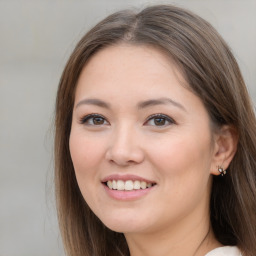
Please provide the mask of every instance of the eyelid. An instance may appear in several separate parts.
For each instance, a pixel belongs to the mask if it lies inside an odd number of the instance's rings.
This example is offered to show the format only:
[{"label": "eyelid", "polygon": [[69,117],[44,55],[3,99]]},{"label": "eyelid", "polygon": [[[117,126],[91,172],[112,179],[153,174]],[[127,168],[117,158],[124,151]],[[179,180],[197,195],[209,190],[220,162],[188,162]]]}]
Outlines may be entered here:
[{"label": "eyelid", "polygon": [[[99,117],[103,119],[109,124],[109,122],[103,115],[95,113],[91,113],[93,114],[89,114],[85,116],[84,115],[81,119],[80,117],[80,123],[82,124],[86,124],[86,122],[92,118]],[[95,126],[97,126],[96,124]]]},{"label": "eyelid", "polygon": [[[165,114],[159,113],[155,114],[153,114],[149,116],[144,124],[146,124],[151,120],[154,118],[161,118],[165,119],[171,124],[177,124],[175,120],[169,116]],[[165,124],[164,126],[166,126]],[[161,127],[160,125],[159,127]]]}]

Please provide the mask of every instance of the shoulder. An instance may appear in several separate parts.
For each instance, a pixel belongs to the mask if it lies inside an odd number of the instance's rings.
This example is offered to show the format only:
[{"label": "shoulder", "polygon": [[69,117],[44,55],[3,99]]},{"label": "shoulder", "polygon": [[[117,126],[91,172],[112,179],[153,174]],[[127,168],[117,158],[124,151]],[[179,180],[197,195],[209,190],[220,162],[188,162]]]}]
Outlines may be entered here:
[{"label": "shoulder", "polygon": [[236,246],[222,246],[224,247],[220,247],[213,250],[206,254],[205,256],[242,256],[241,252],[239,250]]}]

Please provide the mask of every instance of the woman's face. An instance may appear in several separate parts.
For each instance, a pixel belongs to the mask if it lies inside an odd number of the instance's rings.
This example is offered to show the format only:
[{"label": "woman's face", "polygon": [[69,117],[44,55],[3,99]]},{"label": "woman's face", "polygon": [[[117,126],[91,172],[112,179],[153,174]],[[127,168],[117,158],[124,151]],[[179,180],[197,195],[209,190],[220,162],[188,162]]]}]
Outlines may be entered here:
[{"label": "woman's face", "polygon": [[211,180],[210,176],[211,170],[215,168],[214,157],[214,144],[210,126],[210,121],[206,110],[200,99],[184,86],[186,82],[179,71],[169,58],[156,49],[145,46],[118,45],[105,48],[92,57],[81,73],[76,90],[70,141],[70,151],[79,187],[86,202],[92,210],[106,226],[115,231],[127,233],[143,233],[176,227],[185,223],[190,224],[199,222],[208,215]]}]

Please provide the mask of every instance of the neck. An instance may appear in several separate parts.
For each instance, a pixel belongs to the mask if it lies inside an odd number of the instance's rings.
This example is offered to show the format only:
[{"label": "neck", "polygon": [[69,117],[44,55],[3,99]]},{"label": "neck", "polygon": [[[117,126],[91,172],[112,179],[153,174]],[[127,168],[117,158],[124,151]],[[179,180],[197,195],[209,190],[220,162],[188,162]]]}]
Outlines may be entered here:
[{"label": "neck", "polygon": [[209,216],[202,218],[195,218],[191,223],[191,220],[185,220],[181,223],[176,223],[176,224],[154,232],[143,233],[137,234],[125,234],[126,239],[129,247],[131,256],[181,256],[187,255],[188,256],[202,256],[213,249],[222,246],[216,239],[213,233],[212,229],[210,225]]}]

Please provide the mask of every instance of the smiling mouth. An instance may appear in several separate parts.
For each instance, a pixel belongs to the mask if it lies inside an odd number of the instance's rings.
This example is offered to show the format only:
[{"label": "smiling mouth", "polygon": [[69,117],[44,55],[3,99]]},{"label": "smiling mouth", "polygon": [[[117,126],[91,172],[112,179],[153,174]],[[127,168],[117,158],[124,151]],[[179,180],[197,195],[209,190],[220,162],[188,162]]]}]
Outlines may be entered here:
[{"label": "smiling mouth", "polygon": [[106,182],[103,183],[110,189],[113,190],[126,191],[143,190],[150,188],[156,185],[156,183],[151,183],[144,181],[134,180],[136,181],[129,180],[123,181],[125,180],[109,180]]}]

